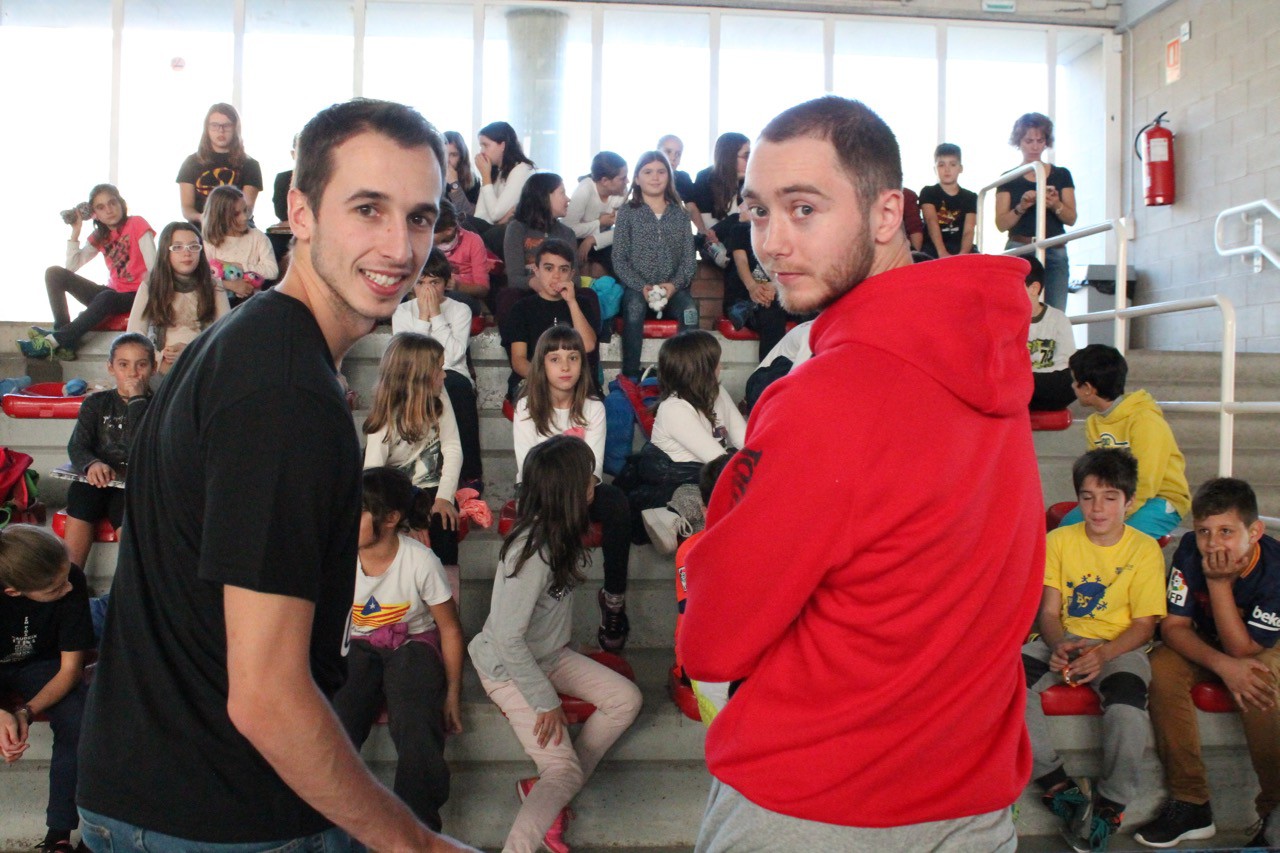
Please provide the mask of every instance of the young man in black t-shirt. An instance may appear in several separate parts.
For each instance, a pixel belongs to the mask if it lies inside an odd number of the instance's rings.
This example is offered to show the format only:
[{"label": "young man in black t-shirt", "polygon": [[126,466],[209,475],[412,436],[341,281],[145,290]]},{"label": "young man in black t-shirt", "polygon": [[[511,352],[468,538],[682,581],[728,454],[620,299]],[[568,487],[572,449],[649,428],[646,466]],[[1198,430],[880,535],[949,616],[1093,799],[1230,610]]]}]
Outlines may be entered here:
[{"label": "young man in black t-shirt", "polygon": [[301,839],[300,847],[330,850],[375,849],[470,850],[431,832],[365,769],[327,701],[346,677],[344,655],[353,598],[360,508],[360,454],[336,368],[346,351],[380,319],[389,317],[424,265],[443,183],[441,138],[419,114],[396,103],[356,100],[324,110],[303,129],[288,213],[296,243],[293,263],[281,285],[244,305],[193,342],[152,401],[131,457],[126,524],[103,641],[103,659],[89,697],[78,800],[92,849],[134,849],[153,835],[170,850],[205,844],[257,845]]},{"label": "young man in black t-shirt", "polygon": [[17,692],[22,704],[15,708],[0,707],[0,755],[7,764],[19,760],[27,748],[29,727],[35,715],[47,715],[54,735],[50,768],[49,794],[46,821],[49,830],[41,846],[43,853],[71,853],[70,835],[80,822],[75,807],[78,740],[86,695],[82,679],[86,651],[94,647],[86,580],[81,569],[70,564],[63,543],[44,528],[19,524],[0,531],[0,666],[0,693]]},{"label": "young man in black t-shirt", "polygon": [[556,324],[571,325],[580,333],[586,347],[591,375],[597,376],[599,360],[597,335],[600,319],[599,303],[594,291],[588,288],[579,288],[574,274],[575,250],[566,241],[548,238],[535,251],[536,267],[529,280],[532,292],[514,304],[503,321],[500,331],[502,344],[508,352],[512,370],[509,380],[509,398],[514,402],[520,384],[529,374],[531,358],[538,339],[545,330]]}]

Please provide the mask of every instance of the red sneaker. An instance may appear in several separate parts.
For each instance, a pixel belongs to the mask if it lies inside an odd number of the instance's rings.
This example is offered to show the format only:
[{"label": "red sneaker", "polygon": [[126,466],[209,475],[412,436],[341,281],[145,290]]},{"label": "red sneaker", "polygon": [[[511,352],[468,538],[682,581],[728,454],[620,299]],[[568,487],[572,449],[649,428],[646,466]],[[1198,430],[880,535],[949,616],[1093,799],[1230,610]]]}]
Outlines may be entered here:
[{"label": "red sneaker", "polygon": [[[566,807],[561,810],[544,836],[543,844],[552,853],[571,853],[571,849],[564,838],[569,822],[572,818],[572,811]],[[517,784],[519,799],[524,802],[539,778],[537,776],[518,780]]]}]

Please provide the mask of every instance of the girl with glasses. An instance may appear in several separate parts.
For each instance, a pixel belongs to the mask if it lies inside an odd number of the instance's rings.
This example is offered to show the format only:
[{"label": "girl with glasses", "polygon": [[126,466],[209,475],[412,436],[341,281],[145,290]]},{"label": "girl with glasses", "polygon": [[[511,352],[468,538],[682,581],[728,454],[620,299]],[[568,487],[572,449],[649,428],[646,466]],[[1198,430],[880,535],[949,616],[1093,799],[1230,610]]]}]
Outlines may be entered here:
[{"label": "girl with glasses", "polygon": [[237,111],[230,104],[218,103],[209,108],[197,152],[184,159],[176,179],[180,189],[180,199],[184,218],[198,226],[202,224],[202,218],[209,194],[215,187],[230,184],[244,191],[250,218],[258,194],[264,188],[259,162],[246,154],[240,131],[240,119]]},{"label": "girl with glasses", "polygon": [[139,289],[128,324],[128,331],[146,334],[155,344],[158,356],[157,372],[163,376],[169,371],[185,347],[201,332],[229,310],[226,294],[216,286],[197,231],[186,222],[172,222],[162,230],[159,243],[159,262],[146,283]]}]

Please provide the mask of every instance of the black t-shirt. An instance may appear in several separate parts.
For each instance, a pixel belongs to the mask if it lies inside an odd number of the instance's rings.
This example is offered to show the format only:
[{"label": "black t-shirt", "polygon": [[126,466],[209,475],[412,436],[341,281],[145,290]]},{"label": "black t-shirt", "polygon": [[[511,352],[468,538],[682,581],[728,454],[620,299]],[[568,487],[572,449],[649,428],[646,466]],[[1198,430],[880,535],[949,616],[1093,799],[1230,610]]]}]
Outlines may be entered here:
[{"label": "black t-shirt", "polygon": [[[691,197],[686,198],[682,195],[684,201],[693,203],[697,206],[700,213],[709,215],[718,220],[725,218],[726,213],[722,211],[719,216],[714,209],[714,197],[712,185],[713,177],[713,167],[707,167],[698,173],[692,188]],[[731,198],[728,203],[731,209],[735,199]]]},{"label": "black t-shirt", "polygon": [[248,157],[240,167],[232,165],[229,154],[214,152],[208,162],[202,163],[194,153],[184,160],[176,178],[176,183],[192,183],[195,188],[195,205],[197,212],[203,213],[209,193],[216,187],[222,185],[234,185],[242,190],[249,185],[261,191],[263,187],[261,167],[255,159]]},{"label": "black t-shirt", "polygon": [[87,650],[94,647],[95,641],[89,607],[86,577],[78,567],[72,566],[69,577],[73,588],[65,596],[53,602],[38,602],[25,597],[0,594],[0,669],[18,668],[26,664],[60,658],[61,653]]},{"label": "black t-shirt", "polygon": [[[572,326],[572,316],[567,303],[562,300],[546,300],[535,292],[531,292],[514,303],[501,326],[500,331],[502,344],[509,354],[512,344],[519,342],[526,344],[526,357],[532,359],[538,338],[547,329],[557,324]],[[577,288],[577,300],[583,314],[593,329],[600,330],[600,312],[598,299],[594,291],[589,288]],[[599,361],[599,346],[588,354],[588,363],[593,376]]]},{"label": "black t-shirt", "polygon": [[740,276],[732,255],[737,249],[747,252],[748,267],[754,269],[757,262],[751,247],[750,224],[742,222],[735,216],[728,218],[717,225],[716,230],[724,245],[729,257],[729,262],[724,271],[724,290],[723,309],[726,315],[733,304],[750,299],[747,284]]},{"label": "black t-shirt", "polygon": [[288,195],[291,185],[293,170],[279,172],[275,178],[273,188],[273,208],[279,222],[285,222],[288,218]]},{"label": "black t-shirt", "polygon": [[[961,187],[956,195],[949,195],[938,183],[923,188],[919,194],[919,202],[921,206],[928,204],[935,206],[938,224],[946,251],[953,255],[960,253],[966,215],[971,213],[977,215],[977,194]],[[926,227],[923,251],[936,257],[937,251]]]},{"label": "black t-shirt", "polygon": [[[1002,186],[996,192],[1010,194],[1010,208],[1017,206],[1025,192],[1036,190],[1033,173],[1027,173]],[[1030,206],[1009,231],[1010,236],[1035,237],[1035,208]],[[1063,189],[1075,187],[1070,172],[1065,168],[1053,165],[1046,177],[1046,186],[1054,186],[1060,193]],[[1045,215],[1045,237],[1061,236],[1065,231],[1065,225],[1046,204]]]},{"label": "black t-shirt", "polygon": [[676,192],[680,196],[681,200],[687,203],[694,200],[695,189],[693,180],[686,171],[676,170],[674,173],[674,181]]},{"label": "black t-shirt", "polygon": [[249,300],[190,344],[153,399],[133,445],[124,531],[105,630],[102,660],[90,692],[80,744],[79,803],[91,811],[180,838],[207,842],[239,843],[301,837],[325,830],[329,822],[304,803],[230,722],[226,707],[228,691],[223,585],[305,599],[316,604],[310,640],[311,673],[322,691],[331,696],[345,680],[345,651],[354,585],[361,497],[359,444],[327,344],[311,312],[300,302],[273,289]]}]

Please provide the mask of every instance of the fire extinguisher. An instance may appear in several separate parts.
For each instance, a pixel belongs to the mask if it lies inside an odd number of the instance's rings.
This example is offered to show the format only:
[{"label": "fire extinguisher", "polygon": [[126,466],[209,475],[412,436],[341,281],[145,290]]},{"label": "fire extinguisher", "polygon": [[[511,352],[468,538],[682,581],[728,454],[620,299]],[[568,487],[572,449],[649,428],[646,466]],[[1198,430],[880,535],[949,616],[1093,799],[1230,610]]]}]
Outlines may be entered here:
[{"label": "fire extinguisher", "polygon": [[1146,206],[1157,206],[1173,204],[1176,195],[1175,182],[1174,133],[1161,124],[1168,111],[1162,113],[1140,130],[1134,142],[1135,153],[1143,162],[1143,182]]}]

